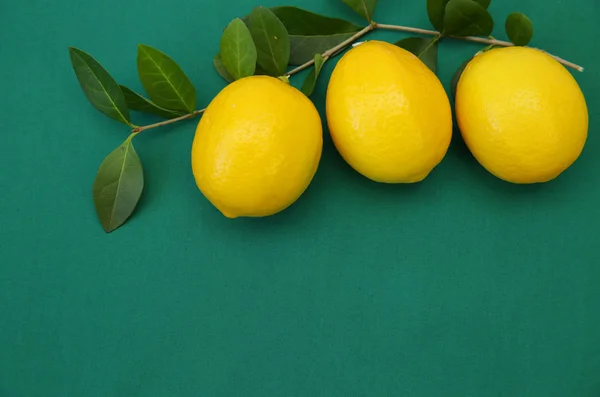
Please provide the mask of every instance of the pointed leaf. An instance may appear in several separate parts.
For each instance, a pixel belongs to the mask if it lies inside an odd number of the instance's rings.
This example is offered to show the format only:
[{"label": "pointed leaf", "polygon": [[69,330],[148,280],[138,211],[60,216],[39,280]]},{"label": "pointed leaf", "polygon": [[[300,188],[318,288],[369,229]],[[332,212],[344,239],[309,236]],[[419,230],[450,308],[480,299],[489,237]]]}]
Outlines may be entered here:
[{"label": "pointed leaf", "polygon": [[165,109],[159,106],[150,100],[146,98],[126,87],[121,85],[120,87],[122,91],[125,96],[127,103],[129,109],[142,112],[156,115],[163,118],[170,119],[182,116],[184,113],[176,111]]},{"label": "pointed leaf", "polygon": [[196,90],[189,79],[178,64],[172,59],[162,52],[152,47],[140,44],[138,48],[137,64],[139,77],[144,87],[152,101],[163,108],[190,113],[195,110],[196,102]]},{"label": "pointed leaf", "polygon": [[394,44],[409,51],[417,56],[422,61],[435,73],[437,68],[438,50],[438,37],[429,38],[411,37],[399,41]]},{"label": "pointed leaf", "polygon": [[458,84],[458,83],[463,72],[467,66],[468,64],[474,57],[470,57],[462,63],[454,74],[451,83],[451,90],[453,97],[456,97],[456,92]]},{"label": "pointed leaf", "polygon": [[225,30],[221,38],[220,45],[220,52],[223,64],[225,68],[234,79],[237,80],[254,74],[257,60],[257,51],[250,32],[248,28],[241,19],[237,18],[232,21]]},{"label": "pointed leaf", "polygon": [[215,68],[219,75],[229,83],[233,82],[234,80],[225,67],[224,67],[221,56],[220,54],[217,54],[213,60],[213,64]]},{"label": "pointed leaf", "polygon": [[81,50],[70,46],[69,51],[73,68],[83,91],[87,98],[95,108],[113,119],[131,126],[129,113],[124,96],[115,80],[110,75],[93,57]]},{"label": "pointed leaf", "polygon": [[290,35],[303,36],[331,35],[345,33],[354,33],[359,31],[363,28],[350,22],[341,19],[328,17],[317,14],[300,8],[290,6],[272,7],[271,10],[281,21],[285,26]]},{"label": "pointed leaf", "polygon": [[520,46],[524,46],[529,43],[533,36],[533,25],[531,21],[528,17],[521,13],[516,12],[511,14],[507,17],[505,26],[507,34],[509,38],[515,45]]},{"label": "pointed leaf", "polygon": [[306,96],[310,96],[314,91],[318,77],[324,63],[328,59],[319,54],[315,54],[314,58],[315,64],[314,62],[314,67],[306,78],[304,82],[301,90]]},{"label": "pointed leaf", "polygon": [[379,0],[342,0],[343,2],[358,14],[364,18],[369,22],[371,22],[376,7]]},{"label": "pointed leaf", "polygon": [[300,65],[310,60],[315,53],[323,53],[353,36],[353,33],[345,33],[326,36],[290,36],[291,45],[290,64],[293,65]]},{"label": "pointed leaf", "polygon": [[322,53],[351,37],[355,33],[363,28],[341,19],[332,18],[313,13],[300,8],[288,6],[270,8],[273,12],[285,26],[289,34],[291,47],[289,64],[294,65],[299,65],[311,60],[316,53]]},{"label": "pointed leaf", "polygon": [[471,0],[450,0],[446,6],[444,18],[444,27],[443,34],[463,37],[466,36],[487,36],[491,34],[493,30],[494,24],[492,17],[486,9],[476,2]]},{"label": "pointed leaf", "polygon": [[272,11],[264,7],[255,7],[250,15],[250,22],[249,29],[256,47],[257,53],[257,63],[270,75],[276,77],[284,75],[288,64],[290,53],[290,42],[288,32],[283,24]]},{"label": "pointed leaf", "polygon": [[136,206],[143,191],[144,181],[142,164],[131,142],[133,134],[107,156],[100,166],[93,187],[93,198],[97,214],[104,229],[108,233],[119,227],[130,217]]}]

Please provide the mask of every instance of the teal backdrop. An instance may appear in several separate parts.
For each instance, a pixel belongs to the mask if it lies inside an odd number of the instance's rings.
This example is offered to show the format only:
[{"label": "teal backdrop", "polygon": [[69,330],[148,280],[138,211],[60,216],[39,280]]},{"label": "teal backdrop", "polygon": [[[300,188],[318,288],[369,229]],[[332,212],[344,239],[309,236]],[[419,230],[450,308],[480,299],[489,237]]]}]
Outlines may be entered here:
[{"label": "teal backdrop", "polygon": [[[134,141],[145,168],[146,186],[139,208],[127,224],[108,236],[102,229],[94,211],[90,188],[101,160],[128,135],[128,128],[100,114],[86,101],[69,63],[68,46],[76,46],[92,54],[123,84],[141,90],[135,64],[137,43],[158,47],[180,63],[198,89],[198,106],[206,106],[225,84],[212,68],[222,30],[231,19],[247,14],[255,6],[292,5],[361,22],[340,0],[229,0],[137,0],[67,1],[27,0],[0,4],[0,115],[0,397],[387,396],[600,397],[600,56],[598,50],[600,4],[595,0],[494,0],[490,9],[496,20],[495,37],[504,38],[504,19],[513,10],[529,14],[536,28],[532,44],[587,67],[584,73],[573,72],[587,98],[590,115],[589,139],[581,158],[557,180],[543,185],[518,186],[505,183],[488,174],[469,153],[456,130],[448,156],[425,182],[405,187],[371,183],[348,167],[335,150],[325,128],[324,154],[313,184],[295,205],[275,217],[227,220],[198,192],[191,173],[190,150],[197,120],[145,132]],[[423,0],[381,0],[374,18],[380,22],[430,28]],[[440,47],[439,76],[447,89],[455,69],[481,46],[446,40]],[[313,99],[323,117],[327,81],[335,62],[328,62]],[[407,36],[401,33],[377,32],[369,37],[394,41]],[[144,125],[158,119],[136,115],[134,121]],[[300,87],[304,75],[291,78]]]}]

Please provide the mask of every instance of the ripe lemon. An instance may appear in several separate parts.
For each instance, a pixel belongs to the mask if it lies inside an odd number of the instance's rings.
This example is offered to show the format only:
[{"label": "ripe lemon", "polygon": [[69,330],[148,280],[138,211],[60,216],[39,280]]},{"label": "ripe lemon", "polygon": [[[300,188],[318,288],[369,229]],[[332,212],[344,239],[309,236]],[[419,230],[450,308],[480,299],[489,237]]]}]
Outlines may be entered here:
[{"label": "ripe lemon", "polygon": [[361,174],[375,181],[387,183],[411,183],[421,181],[441,162],[449,147],[452,133],[452,117],[449,101],[441,83],[432,71],[413,54],[397,46],[382,41],[368,41],[348,51],[337,64],[329,82],[326,101],[327,119],[331,135],[336,148],[347,163]]},{"label": "ripe lemon", "polygon": [[539,50],[521,47],[512,47],[491,50],[476,56],[466,67],[457,85],[456,100],[456,116],[463,138],[475,158],[492,174],[506,181],[520,184],[546,182],[555,178],[574,163],[581,153],[587,138],[588,124],[588,112],[584,97],[576,81],[566,69],[550,56]]},{"label": "ripe lemon", "polygon": [[227,217],[258,217],[272,215],[285,209],[297,200],[309,185],[317,169],[322,149],[322,127],[319,115],[311,101],[298,90],[275,78],[264,76],[254,76],[241,79],[227,86],[212,100],[197,127],[192,148],[192,169],[197,186],[209,201]]}]

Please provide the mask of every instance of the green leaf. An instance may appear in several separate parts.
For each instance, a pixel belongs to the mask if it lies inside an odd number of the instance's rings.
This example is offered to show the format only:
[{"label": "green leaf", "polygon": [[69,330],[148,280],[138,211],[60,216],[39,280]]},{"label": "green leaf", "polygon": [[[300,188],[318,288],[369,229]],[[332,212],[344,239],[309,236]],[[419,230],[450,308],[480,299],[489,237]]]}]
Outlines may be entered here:
[{"label": "green leaf", "polygon": [[306,78],[304,82],[301,90],[306,96],[310,96],[314,91],[318,77],[324,63],[327,59],[322,56],[322,55],[317,53],[314,57],[314,67]]},{"label": "green leaf", "polygon": [[131,126],[130,117],[125,98],[117,83],[103,67],[92,56],[81,50],[70,46],[69,50],[71,62],[78,80],[84,93],[93,106],[100,111],[113,119]]},{"label": "green leaf", "polygon": [[491,0],[472,0],[478,3],[484,8],[487,10],[488,9],[490,4],[491,4]]},{"label": "green leaf", "polygon": [[220,45],[220,52],[223,64],[228,73],[236,80],[253,75],[256,69],[257,57],[257,50],[250,32],[248,28],[242,20],[238,18],[232,21],[225,30],[221,38]]},{"label": "green leaf", "polygon": [[343,2],[358,14],[364,18],[369,22],[371,22],[376,7],[379,0],[342,0]]},{"label": "green leaf", "polygon": [[458,83],[463,72],[468,64],[474,57],[470,57],[462,63],[454,74],[452,79],[451,82],[451,90],[453,97],[456,97],[456,92]]},{"label": "green leaf", "polygon": [[432,25],[437,31],[442,32],[444,27],[444,21],[445,9],[447,4],[449,0],[427,0],[427,8],[428,16]]},{"label": "green leaf", "polygon": [[313,59],[314,54],[324,52],[349,38],[363,28],[341,19],[332,18],[313,13],[296,7],[285,6],[271,8],[273,12],[285,26],[290,36],[290,42],[291,46],[289,63],[292,65],[299,65]]},{"label": "green leaf", "polygon": [[345,33],[356,33],[363,28],[350,22],[340,19],[323,16],[300,8],[290,6],[272,7],[271,10],[282,22],[290,35],[303,36],[331,35]]},{"label": "green leaf", "polygon": [[120,87],[124,95],[129,109],[142,112],[156,115],[163,118],[170,119],[182,116],[184,113],[176,111],[165,109],[159,106],[150,100],[133,91],[127,87],[121,85]]},{"label": "green leaf", "polygon": [[272,11],[264,7],[255,7],[251,13],[249,20],[249,29],[256,47],[257,53],[257,62],[268,74],[275,77],[284,75],[287,67],[290,55],[290,41],[288,32],[283,24]]},{"label": "green leaf", "polygon": [[[436,30],[440,32],[444,31],[444,19],[446,11],[446,6],[450,0],[427,0],[427,8],[428,14],[430,21]],[[492,0],[471,0],[476,2],[480,5],[487,10]]]},{"label": "green leaf", "polygon": [[129,138],[106,157],[100,166],[93,187],[93,197],[96,211],[104,230],[108,233],[118,228],[130,217],[136,206],[143,191],[144,179],[141,162],[132,144],[133,133]]},{"label": "green leaf", "polygon": [[507,34],[509,38],[515,45],[520,46],[524,46],[529,43],[533,36],[533,25],[531,21],[528,17],[521,13],[516,12],[511,14],[507,17],[505,26]]},{"label": "green leaf", "polygon": [[346,34],[340,34],[325,36],[290,36],[291,45],[290,64],[293,65],[300,65],[310,60],[315,53],[323,53],[341,43],[352,36],[352,33]]},{"label": "green leaf", "polygon": [[469,0],[450,0],[446,6],[444,18],[444,27],[443,34],[463,37],[466,36],[487,36],[492,33],[494,25],[493,19],[487,10],[475,1]]},{"label": "green leaf", "polygon": [[435,73],[437,69],[438,47],[439,38],[437,37],[429,38],[411,37],[399,41],[394,44],[409,51],[417,56],[422,61]]},{"label": "green leaf", "polygon": [[140,44],[138,48],[137,64],[138,72],[141,81],[150,98],[158,105],[164,108],[189,113],[195,111],[196,101],[196,90],[189,79],[178,64],[172,59],[162,52],[149,46]]},{"label": "green leaf", "polygon": [[213,64],[216,70],[220,76],[228,82],[230,83],[234,81],[233,77],[232,77],[224,66],[222,60],[221,55],[217,54],[213,60]]}]

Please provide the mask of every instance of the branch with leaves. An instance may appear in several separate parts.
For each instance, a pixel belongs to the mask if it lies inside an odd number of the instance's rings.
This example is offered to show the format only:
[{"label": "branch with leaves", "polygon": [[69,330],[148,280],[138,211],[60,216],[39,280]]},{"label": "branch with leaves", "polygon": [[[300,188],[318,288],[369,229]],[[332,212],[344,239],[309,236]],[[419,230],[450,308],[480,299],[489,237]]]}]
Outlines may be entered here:
[{"label": "branch with leaves", "polygon": [[[505,21],[505,31],[510,41],[497,40],[490,36],[494,28],[494,20],[488,10],[491,0],[426,0],[427,13],[434,30],[378,23],[372,20],[379,0],[341,0],[369,23],[364,27],[345,20],[321,15],[297,7],[287,6],[269,8],[257,7],[248,16],[234,19],[223,32],[220,43],[220,53],[215,56],[213,63],[217,73],[229,83],[253,75],[266,75],[288,80],[290,76],[311,68],[302,85],[301,91],[308,96],[312,95],[324,63],[339,54],[371,32],[378,29],[397,31],[419,35],[399,40],[394,44],[413,53],[435,73],[437,68],[439,43],[446,39],[458,39],[487,45],[482,51],[486,51],[496,46],[527,46],[533,35],[533,23],[522,13],[511,13]],[[100,63],[87,53],[77,48],[69,48],[72,65],[85,96],[96,109],[115,120],[131,127],[131,133],[126,140],[107,156],[100,166],[92,190],[96,211],[104,230],[108,233],[123,225],[132,214],[143,192],[144,178],[142,165],[133,145],[133,139],[142,131],[194,118],[202,114],[205,109],[197,110],[196,89],[181,67],[166,54],[150,46],[139,44],[136,69],[148,98],[117,83]],[[150,114],[166,119],[160,122],[143,126],[132,124],[130,111]],[[461,74],[471,57],[459,67],[452,80],[453,93]],[[583,67],[551,54],[560,63],[581,72]]]}]

